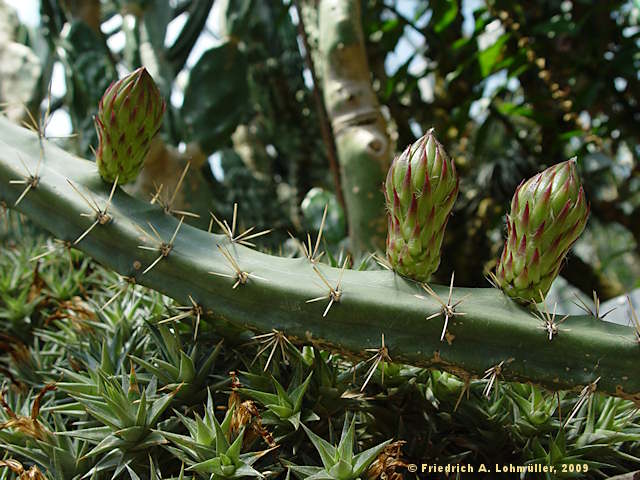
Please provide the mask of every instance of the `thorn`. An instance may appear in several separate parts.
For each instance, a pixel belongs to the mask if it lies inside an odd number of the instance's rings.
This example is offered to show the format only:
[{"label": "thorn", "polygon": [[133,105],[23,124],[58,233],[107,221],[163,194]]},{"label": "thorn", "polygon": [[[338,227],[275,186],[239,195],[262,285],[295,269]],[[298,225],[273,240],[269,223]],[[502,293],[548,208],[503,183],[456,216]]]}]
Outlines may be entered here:
[{"label": "thorn", "polygon": [[267,371],[268,368],[278,348],[280,348],[282,359],[285,365],[289,365],[289,360],[286,352],[286,348],[295,348],[295,347],[282,331],[280,331],[273,329],[271,333],[263,334],[252,337],[252,340],[264,345],[256,354],[251,364],[253,364],[260,355],[267,350],[271,349],[263,371]]},{"label": "thorn", "polygon": [[22,158],[20,154],[18,154],[18,158],[24,169],[26,173],[23,179],[18,180],[16,179],[8,181],[11,184],[15,184],[26,185],[24,189],[15,202],[13,206],[18,206],[19,204],[30,191],[38,186],[40,179],[39,173],[41,161],[40,157],[35,170],[33,174],[31,172]]},{"label": "thorn", "polygon": [[[142,272],[142,276],[147,273],[159,263],[162,259],[167,258],[173,249],[175,240],[182,225],[185,217],[181,217],[175,230],[169,242],[164,241],[155,227],[149,222],[147,222],[157,240],[158,246],[154,247],[142,246],[137,247],[141,249],[160,252],[160,255]],[[141,227],[137,225],[136,226],[142,233],[144,237],[143,241],[153,238]]]},{"label": "thorn", "polygon": [[157,323],[161,324],[179,321],[183,319],[191,316],[195,317],[196,321],[193,340],[196,341],[200,323],[201,319],[204,314],[204,308],[195,301],[191,295],[188,296],[191,306],[186,306],[176,307],[176,310],[182,311],[179,314],[162,320]]},{"label": "thorn", "polygon": [[338,277],[337,283],[335,288],[331,286],[329,282],[316,265],[312,266],[314,271],[329,290],[327,294],[323,296],[314,298],[306,301],[306,303],[310,303],[327,299],[330,300],[323,314],[325,318],[334,303],[339,303],[342,296],[341,283],[346,266],[349,260],[349,256],[347,256],[344,261]]},{"label": "thorn", "polygon": [[[124,285],[120,286],[120,289],[113,295],[111,297],[100,309],[100,311],[103,311],[124,293],[126,293],[130,287],[135,286],[136,282],[135,277],[122,276],[123,281]],[[109,289],[113,289],[118,287],[118,283],[109,287]]]},{"label": "thorn", "polygon": [[575,416],[584,404],[587,401],[592,398],[593,394],[597,391],[597,384],[601,377],[598,377],[595,381],[589,384],[583,388],[579,396],[576,404],[563,424],[563,429],[567,426]]},{"label": "thorn", "polygon": [[252,248],[256,248],[255,244],[248,241],[270,233],[274,230],[270,229],[255,233],[252,233],[255,227],[251,227],[240,234],[236,236],[237,216],[238,204],[234,203],[232,222],[230,227],[226,220],[221,221],[211,212],[209,212],[211,217],[208,231],[211,233],[214,221],[219,226],[223,233],[228,238],[230,242],[240,244]]},{"label": "thorn", "polygon": [[324,254],[324,252],[318,253],[328,210],[328,204],[326,204],[324,210],[322,219],[315,245],[312,245],[311,237],[309,233],[307,233],[307,244],[298,240],[289,232],[289,236],[295,241],[297,242],[303,256],[307,258],[312,265],[318,264],[320,259]]},{"label": "thorn", "polygon": [[190,167],[190,162],[187,163],[180,176],[175,188],[167,201],[161,194],[164,186],[163,184],[158,185],[154,184],[156,191],[151,200],[150,203],[160,205],[166,214],[171,215],[178,215],[182,217],[200,218],[200,215],[195,213],[182,210],[178,210],[174,208],[174,204],[177,198],[178,193],[181,189],[187,173]]},{"label": "thorn", "polygon": [[96,226],[108,224],[112,219],[108,212],[110,206],[116,189],[119,177],[117,176],[114,181],[107,201],[104,209],[100,209],[97,202],[90,192],[88,193],[90,200],[85,197],[77,187],[68,179],[66,180],[76,193],[78,193],[85,202],[93,211],[95,215],[87,214],[81,214],[81,216],[94,216],[95,220],[72,244],[76,245],[86,237]]},{"label": "thorn", "polygon": [[265,280],[267,280],[254,274],[243,271],[235,259],[226,247],[217,244],[217,247],[223,255],[229,264],[231,268],[235,273],[235,275],[231,275],[217,272],[207,272],[210,274],[233,279],[236,280],[232,288],[233,289],[237,288],[240,285],[245,285],[248,281],[250,277]]},{"label": "thorn", "polygon": [[452,304],[454,277],[455,272],[453,272],[451,278],[447,302],[445,303],[428,284],[423,283],[422,288],[431,296],[439,302],[441,306],[440,310],[426,317],[427,320],[435,318],[441,315],[444,316],[444,322],[443,329],[441,334],[440,341],[444,341],[448,325],[449,320],[456,316],[462,316],[467,314],[463,312],[456,312],[456,308],[472,294],[468,294],[460,298],[459,300]]},{"label": "thorn", "polygon": [[[483,390],[483,394],[488,400],[490,397],[490,393],[494,386],[498,387],[497,386],[498,378],[501,374],[505,361],[503,360],[498,364],[486,370],[485,375],[481,378],[489,380],[487,384]],[[512,362],[515,359],[511,358],[505,362],[508,363]]]},{"label": "thorn", "polygon": [[631,316],[631,321],[633,322],[633,326],[635,330],[636,340],[637,338],[638,343],[640,343],[640,321],[633,305],[629,296],[627,296],[627,300],[629,305]]},{"label": "thorn", "polygon": [[602,320],[609,314],[614,311],[617,307],[612,308],[603,314],[601,314],[600,309],[600,300],[595,290],[593,290],[593,294],[594,310],[592,311],[590,307],[575,293],[573,294],[578,302],[571,302],[575,305],[584,311],[589,315],[594,317],[597,320]]},{"label": "thorn", "polygon": [[384,332],[381,336],[381,346],[376,349],[366,349],[365,351],[371,352],[375,352],[374,356],[365,361],[365,363],[374,362],[367,372],[365,380],[360,390],[362,392],[363,392],[376,370],[379,364],[382,363],[383,367],[381,375],[382,377],[382,383],[384,383],[384,369],[386,362],[392,363],[392,360],[389,354],[388,349],[385,344]]},{"label": "thorn", "polygon": [[[556,312],[557,304],[558,303],[554,304],[554,308],[552,313],[549,312],[543,293],[539,291],[544,307],[544,312],[537,311],[534,315],[544,324],[540,328],[547,331],[549,339],[549,341],[552,341],[554,336],[558,334],[560,330],[559,325],[567,319],[570,315],[566,315],[556,322]],[[569,331],[566,328],[565,331]]]}]

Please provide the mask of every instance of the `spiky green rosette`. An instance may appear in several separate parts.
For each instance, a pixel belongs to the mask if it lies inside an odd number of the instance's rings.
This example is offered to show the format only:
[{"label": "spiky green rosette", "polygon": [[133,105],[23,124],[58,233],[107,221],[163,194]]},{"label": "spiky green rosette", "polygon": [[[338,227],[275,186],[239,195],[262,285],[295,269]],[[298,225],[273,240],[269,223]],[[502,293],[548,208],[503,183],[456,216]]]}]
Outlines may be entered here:
[{"label": "spiky green rosette", "polygon": [[142,167],[153,137],[159,130],[166,105],[153,80],[145,68],[141,67],[110,86],[101,99],[95,122],[99,138],[99,145],[96,154],[96,160],[100,174],[105,181],[114,182],[117,176],[120,184],[128,183],[135,180]]},{"label": "spiky green rosette", "polygon": [[575,158],[547,169],[519,185],[512,200],[511,211],[507,218],[508,235],[496,273],[498,284],[508,295],[522,302],[541,301],[541,294],[546,295],[553,281],[559,273],[563,260],[571,246],[582,232],[586,224],[589,212],[589,207],[577,173]]},{"label": "spiky green rosette", "polygon": [[441,243],[449,215],[458,193],[458,178],[454,163],[449,157],[442,146],[436,139],[432,128],[426,135],[407,147],[403,153],[394,159],[387,176],[385,184],[385,194],[388,216],[387,256],[394,270],[400,274],[419,281],[428,281],[431,275],[439,267]]}]

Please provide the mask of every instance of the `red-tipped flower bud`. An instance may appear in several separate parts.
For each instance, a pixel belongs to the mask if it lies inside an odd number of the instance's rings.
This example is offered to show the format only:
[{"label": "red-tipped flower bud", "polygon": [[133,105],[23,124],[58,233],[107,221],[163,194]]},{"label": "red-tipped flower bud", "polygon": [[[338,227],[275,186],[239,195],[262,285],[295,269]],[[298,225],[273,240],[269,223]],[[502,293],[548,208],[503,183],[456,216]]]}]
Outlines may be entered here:
[{"label": "red-tipped flower bud", "polygon": [[454,163],[434,136],[432,128],[428,133],[411,145],[399,156],[395,158],[389,170],[385,184],[385,196],[388,216],[387,256],[394,270],[402,275],[420,281],[428,281],[432,273],[436,271],[440,262],[440,250],[446,224],[458,193],[458,178]]},{"label": "red-tipped flower bud", "polygon": [[508,295],[522,302],[541,301],[540,294],[545,295],[559,272],[562,262],[571,246],[583,231],[587,221],[589,209],[576,169],[575,158],[551,167],[531,178],[519,186],[512,200],[511,211],[507,218],[508,235],[496,273],[498,284]]},{"label": "red-tipped flower bud", "polygon": [[143,66],[113,84],[107,89],[100,102],[95,122],[99,138],[99,145],[96,154],[96,160],[100,174],[105,181],[113,182],[117,176],[121,185],[135,180],[142,167],[153,137],[159,130],[166,105],[149,73]]}]

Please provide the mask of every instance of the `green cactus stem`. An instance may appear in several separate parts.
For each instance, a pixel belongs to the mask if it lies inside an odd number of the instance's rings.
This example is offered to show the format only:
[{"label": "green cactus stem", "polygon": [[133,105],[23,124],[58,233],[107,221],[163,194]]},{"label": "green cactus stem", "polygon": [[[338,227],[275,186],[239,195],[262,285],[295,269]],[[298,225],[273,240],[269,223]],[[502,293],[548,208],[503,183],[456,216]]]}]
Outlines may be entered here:
[{"label": "green cactus stem", "polygon": [[403,153],[394,159],[386,179],[384,191],[388,215],[387,256],[394,270],[404,276],[420,281],[428,281],[439,265],[441,245],[448,218],[458,193],[458,177],[453,163],[431,129],[427,134],[405,149]]},{"label": "green cactus stem", "polygon": [[[161,208],[135,199],[118,189],[113,197],[110,212],[113,221],[93,230],[77,247],[104,265],[186,305],[190,304],[189,295],[206,311],[213,311],[210,322],[227,322],[259,332],[282,331],[294,342],[311,343],[360,359],[371,357],[365,349],[378,348],[383,334],[389,354],[396,362],[445,370],[466,377],[481,377],[486,370],[505,361],[500,377],[506,380],[531,382],[553,389],[580,389],[600,378],[597,390],[640,402],[640,348],[634,329],[597,320],[589,316],[571,316],[560,325],[551,340],[544,324],[497,289],[453,289],[453,303],[467,294],[472,294],[457,308],[462,314],[449,319],[447,342],[440,342],[443,317],[425,319],[443,307],[417,284],[388,271],[345,271],[341,283],[341,298],[323,319],[324,303],[305,303],[309,299],[328,293],[320,287],[312,266],[306,258],[293,259],[270,256],[230,242],[228,238],[184,225],[174,240],[171,254],[145,275],[140,274],[154,260],[156,253],[140,249],[139,226],[151,222],[163,238],[169,238],[177,228],[178,219],[165,214]],[[92,220],[80,215],[86,211],[85,201],[69,186],[67,179],[89,191],[102,205],[109,196],[110,188],[99,176],[95,163],[78,158],[45,141],[43,164],[38,185],[27,194],[17,209],[57,237],[72,242]],[[0,201],[12,206],[22,189],[9,181],[24,175],[20,157],[30,166],[36,165],[40,154],[38,135],[0,118]],[[224,246],[248,277],[245,283],[232,288],[238,279],[209,274],[234,272],[218,244]],[[322,265],[317,266],[332,285],[336,284],[341,270]],[[448,287],[432,286],[441,298],[448,298]]]},{"label": "green cactus stem", "polygon": [[96,153],[96,161],[100,174],[105,181],[112,183],[117,179],[120,184],[132,182],[137,178],[151,145],[151,140],[159,130],[166,105],[153,80],[145,68],[141,67],[109,87],[100,101],[95,122],[100,144]]},{"label": "green cactus stem", "polygon": [[531,302],[539,302],[547,293],[553,281],[557,277],[564,259],[570,248],[583,231],[589,214],[589,208],[576,169],[575,158],[551,167],[520,184],[512,198],[511,211],[507,219],[508,234],[496,273],[497,284],[510,296],[524,303]]}]

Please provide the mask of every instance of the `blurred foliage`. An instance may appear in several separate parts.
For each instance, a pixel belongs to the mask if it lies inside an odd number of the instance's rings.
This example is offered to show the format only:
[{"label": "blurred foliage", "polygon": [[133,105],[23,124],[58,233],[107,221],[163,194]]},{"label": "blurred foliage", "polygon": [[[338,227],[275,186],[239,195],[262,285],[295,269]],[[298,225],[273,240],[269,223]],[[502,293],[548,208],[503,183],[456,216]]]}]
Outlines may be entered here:
[{"label": "blurred foliage", "polygon": [[[585,291],[602,286],[604,274],[625,282],[626,288],[637,286],[638,270],[639,231],[632,220],[638,201],[638,162],[640,158],[638,96],[640,57],[640,11],[636,2],[535,1],[530,2],[474,1],[398,2],[364,1],[364,22],[375,85],[397,126],[398,145],[407,145],[418,134],[433,125],[458,166],[462,176],[462,194],[448,228],[440,278],[445,278],[453,268],[462,284],[478,285],[500,248],[504,213],[519,181],[552,164],[578,156],[596,222],[620,224],[632,233],[632,241],[623,235],[613,243],[594,232],[590,239],[606,248],[632,253],[623,265],[599,267],[602,257],[584,256],[596,272],[592,286],[580,285]],[[563,273],[571,281],[579,281],[570,260]]]}]

